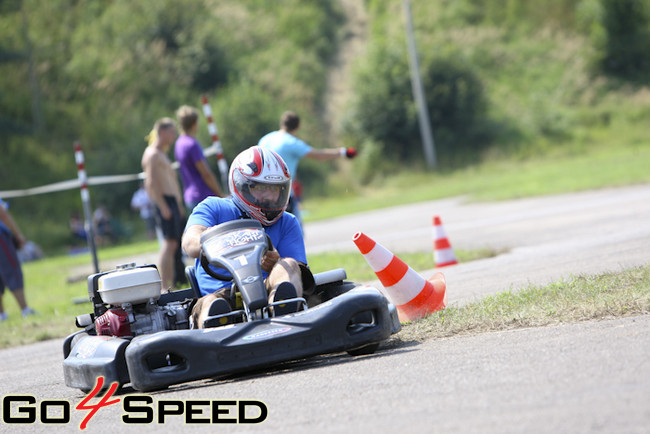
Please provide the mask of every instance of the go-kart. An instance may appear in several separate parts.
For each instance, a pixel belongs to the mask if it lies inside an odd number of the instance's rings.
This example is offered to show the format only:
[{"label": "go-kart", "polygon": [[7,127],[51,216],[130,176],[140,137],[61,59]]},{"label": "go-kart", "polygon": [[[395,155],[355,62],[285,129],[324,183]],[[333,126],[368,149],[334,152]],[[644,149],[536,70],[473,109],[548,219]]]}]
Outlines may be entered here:
[{"label": "go-kart", "polygon": [[[348,282],[344,268],[314,274],[315,289],[308,303],[305,298],[294,298],[269,304],[261,270],[261,257],[272,246],[261,225],[254,220],[237,220],[206,230],[201,237],[201,265],[215,277],[223,280],[232,278],[231,297],[232,312],[206,318],[204,325],[209,328],[195,328],[191,323],[191,309],[200,294],[192,265],[186,268],[191,288],[160,294],[160,275],[155,265],[136,266],[131,264],[88,276],[88,292],[94,313],[78,316],[75,323],[81,330],[67,337],[63,344],[64,359],[63,368],[66,385],[87,392],[94,388],[98,377],[103,376],[105,385],[117,382],[139,391],[162,389],[174,384],[243,372],[279,363],[328,353],[347,352],[353,356],[373,353],[383,341],[401,328],[395,307],[376,288]],[[296,305],[295,312],[280,315],[274,307],[279,303]],[[209,265],[226,270],[231,275],[216,273]]]}]

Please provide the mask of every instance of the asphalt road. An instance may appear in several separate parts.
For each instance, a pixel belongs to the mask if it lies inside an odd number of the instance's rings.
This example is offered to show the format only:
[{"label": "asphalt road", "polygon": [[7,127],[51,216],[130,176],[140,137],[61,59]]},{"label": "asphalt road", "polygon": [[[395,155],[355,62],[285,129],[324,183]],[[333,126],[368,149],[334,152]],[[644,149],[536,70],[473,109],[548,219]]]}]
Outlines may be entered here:
[{"label": "asphalt road", "polygon": [[[88,424],[87,432],[128,432],[170,429],[180,432],[349,432],[361,431],[388,432],[402,431],[423,432],[648,432],[650,421],[650,315],[629,318],[450,338],[397,344],[379,350],[375,355],[355,358],[339,354],[290,363],[265,371],[225,379],[196,381],[151,394],[153,413],[164,400],[262,401],[269,413],[262,424],[186,424],[183,416],[168,416],[165,424],[129,425],[122,423],[123,402],[100,409]],[[650,185],[491,203],[465,203],[461,197],[366,213],[306,225],[308,253],[336,249],[356,251],[350,237],[360,230],[393,252],[432,251],[432,215],[440,215],[452,247],[466,249],[485,247],[505,250],[500,256],[444,268],[450,304],[461,304],[494,292],[553,281],[574,275],[616,271],[650,262]],[[34,395],[34,412],[39,420],[43,403],[67,401],[72,406],[70,423],[60,425],[0,423],[0,432],[67,432],[77,430],[87,413],[73,409],[86,395],[63,385],[61,341],[57,340],[0,351],[0,395]],[[57,418],[57,407],[46,406],[46,418]],[[199,418],[211,417],[205,405]],[[434,270],[417,270],[427,278]],[[14,404],[10,414],[21,416]]]}]

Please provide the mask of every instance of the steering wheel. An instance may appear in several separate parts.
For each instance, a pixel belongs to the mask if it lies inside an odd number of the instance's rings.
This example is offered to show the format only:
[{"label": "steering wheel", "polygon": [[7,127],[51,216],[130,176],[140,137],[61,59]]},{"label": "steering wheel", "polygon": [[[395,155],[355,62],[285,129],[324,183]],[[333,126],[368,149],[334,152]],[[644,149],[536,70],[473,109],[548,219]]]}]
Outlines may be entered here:
[{"label": "steering wheel", "polygon": [[228,275],[219,273],[210,268],[210,264],[207,258],[201,252],[200,262],[205,272],[212,277],[219,280],[224,281],[233,281],[233,276],[229,274]]},{"label": "steering wheel", "polygon": [[[230,274],[222,274],[213,270],[210,266],[210,264],[206,256],[204,255],[202,249],[201,251],[200,258],[200,262],[205,272],[210,276],[218,280],[225,281],[232,281],[234,277]],[[265,233],[268,248],[268,252],[274,250],[274,245],[273,247],[272,241],[269,235]]]}]

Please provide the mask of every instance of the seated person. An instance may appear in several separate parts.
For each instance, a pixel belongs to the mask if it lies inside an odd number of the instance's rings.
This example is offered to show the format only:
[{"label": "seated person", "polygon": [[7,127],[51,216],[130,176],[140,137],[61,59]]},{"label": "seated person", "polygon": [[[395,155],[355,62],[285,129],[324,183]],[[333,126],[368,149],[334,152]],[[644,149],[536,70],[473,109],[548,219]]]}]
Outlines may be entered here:
[{"label": "seated person", "polygon": [[[198,204],[192,211],[182,238],[182,247],[189,256],[196,258],[195,267],[197,281],[202,295],[192,310],[192,320],[195,328],[202,328],[205,317],[230,312],[230,282],[222,281],[210,277],[201,266],[199,259],[201,249],[200,240],[201,234],[212,227],[230,221],[245,218],[256,219],[262,224],[274,247],[273,251],[267,251],[262,259],[261,265],[270,302],[304,296],[313,289],[313,278],[306,266],[306,255],[302,231],[296,217],[289,213],[285,213],[291,189],[291,178],[286,165],[280,156],[272,151],[258,147],[252,147],[239,154],[231,165],[229,176],[229,187],[231,194],[230,198],[209,197]],[[303,272],[305,276],[306,288],[303,282]]]},{"label": "seated person", "polygon": [[70,231],[74,238],[78,238],[87,241],[87,235],[85,229],[84,224],[80,217],[79,212],[75,211],[72,215],[69,221]]}]

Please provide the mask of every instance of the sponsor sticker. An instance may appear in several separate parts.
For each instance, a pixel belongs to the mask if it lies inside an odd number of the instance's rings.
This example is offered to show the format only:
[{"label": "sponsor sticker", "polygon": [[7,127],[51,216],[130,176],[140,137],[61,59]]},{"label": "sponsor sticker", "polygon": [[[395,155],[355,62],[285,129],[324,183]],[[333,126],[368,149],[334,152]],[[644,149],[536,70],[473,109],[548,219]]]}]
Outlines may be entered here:
[{"label": "sponsor sticker", "polygon": [[275,328],[266,330],[243,337],[243,340],[253,340],[262,339],[274,336],[285,333],[292,329],[289,327],[281,327],[279,328]]}]

